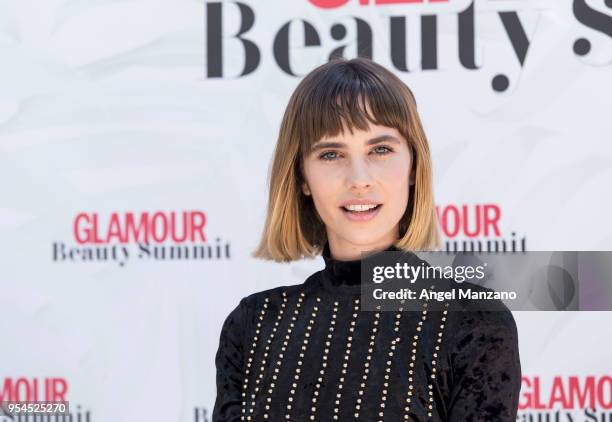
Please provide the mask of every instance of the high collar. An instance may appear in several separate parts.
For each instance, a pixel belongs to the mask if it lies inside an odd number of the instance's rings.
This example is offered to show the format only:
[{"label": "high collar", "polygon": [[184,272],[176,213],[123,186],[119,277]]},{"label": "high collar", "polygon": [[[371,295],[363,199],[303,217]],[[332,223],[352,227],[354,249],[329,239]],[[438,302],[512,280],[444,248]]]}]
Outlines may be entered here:
[{"label": "high collar", "polygon": [[[360,292],[361,284],[361,267],[362,259],[358,258],[353,260],[339,260],[332,257],[328,241],[327,240],[321,253],[325,263],[325,267],[322,272],[324,286],[336,292],[340,292],[355,293]],[[368,259],[384,252],[393,251],[401,251],[392,244],[383,251],[378,251],[367,255]]]}]

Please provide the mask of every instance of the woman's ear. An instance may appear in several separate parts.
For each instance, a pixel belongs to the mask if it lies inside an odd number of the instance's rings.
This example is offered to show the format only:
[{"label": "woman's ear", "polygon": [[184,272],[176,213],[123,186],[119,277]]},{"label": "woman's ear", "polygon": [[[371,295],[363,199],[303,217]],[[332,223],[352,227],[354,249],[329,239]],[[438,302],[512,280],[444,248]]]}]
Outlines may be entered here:
[{"label": "woman's ear", "polygon": [[413,146],[410,146],[410,150],[411,160],[410,166],[411,168],[409,178],[409,185],[411,186],[415,185],[416,179],[416,175],[415,177],[416,170],[415,159],[416,155],[415,150]]},{"label": "woman's ear", "polygon": [[307,183],[305,179],[304,172],[304,165],[302,160],[300,160],[299,167],[299,181],[301,181],[301,188],[304,195],[310,195],[311,193]]}]

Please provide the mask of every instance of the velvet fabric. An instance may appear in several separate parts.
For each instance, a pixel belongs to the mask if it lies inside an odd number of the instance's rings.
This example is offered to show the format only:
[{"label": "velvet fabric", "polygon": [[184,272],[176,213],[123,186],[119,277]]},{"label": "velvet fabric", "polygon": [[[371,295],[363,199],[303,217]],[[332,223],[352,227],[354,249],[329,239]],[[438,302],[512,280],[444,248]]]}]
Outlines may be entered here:
[{"label": "velvet fabric", "polygon": [[[332,259],[327,243],[322,251],[326,268],[313,274],[302,284],[275,288],[246,296],[227,317],[222,327],[215,360],[217,393],[212,416],[212,422],[241,421],[444,421],[516,421],[521,375],[516,324],[510,311],[502,304],[499,311],[428,311],[376,312],[360,310],[360,260],[342,261]],[[411,253],[410,257],[418,263],[419,257]],[[387,251],[398,250],[391,245]]]}]

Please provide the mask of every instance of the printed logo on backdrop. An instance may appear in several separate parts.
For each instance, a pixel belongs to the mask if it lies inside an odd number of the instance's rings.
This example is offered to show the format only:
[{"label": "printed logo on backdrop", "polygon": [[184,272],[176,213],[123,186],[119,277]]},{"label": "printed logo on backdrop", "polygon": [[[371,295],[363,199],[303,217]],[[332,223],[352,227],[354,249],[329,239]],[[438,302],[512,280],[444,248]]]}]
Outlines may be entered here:
[{"label": "printed logo on backdrop", "polygon": [[455,204],[437,205],[436,210],[441,232],[444,239],[443,250],[451,252],[527,252],[527,236],[519,235],[513,230],[508,233],[502,231],[503,222],[502,207],[498,204],[486,203],[484,204]]},{"label": "printed logo on backdrop", "polygon": [[212,417],[212,412],[208,412],[210,411],[205,407],[196,406],[194,409],[193,417],[192,421],[195,422],[210,422],[209,416]]},{"label": "printed logo on backdrop", "polygon": [[[266,13],[267,3],[236,1],[206,1],[205,6],[205,78],[232,78],[250,75],[261,67],[272,64],[287,75],[302,76],[318,65],[322,54],[330,60],[334,57],[368,57],[387,65],[397,73],[432,72],[439,71],[441,59],[463,71],[477,71],[504,63],[514,69],[492,69],[493,77],[485,77],[493,92],[501,93],[518,84],[520,72],[529,60],[530,46],[541,38],[539,28],[542,17],[560,6],[577,25],[571,41],[566,47],[584,65],[599,66],[612,64],[612,0],[559,2],[555,1],[461,0],[293,0],[302,2],[306,7],[318,9],[319,14],[332,14],[334,22],[326,25],[323,20],[313,20],[310,12],[305,16],[289,16],[273,27],[273,40],[263,39],[258,35],[269,31],[256,32],[259,13]],[[456,51],[447,51],[439,48],[441,20],[450,18],[455,22],[457,45]],[[490,36],[484,37],[478,30],[480,21],[489,28],[496,28],[500,33],[498,41],[506,43],[507,48],[499,48],[499,44],[487,46]],[[413,25],[415,16],[420,27],[419,39],[409,37],[409,25]],[[298,54],[302,64],[304,56],[312,57],[312,63],[298,72]],[[408,50],[420,49],[420,58],[409,61]],[[237,57],[243,57],[241,65],[226,62]],[[377,16],[371,13],[372,7],[381,12]],[[385,46],[385,51],[381,48],[374,52],[374,45]],[[263,50],[272,44],[271,52]],[[599,58],[603,54],[609,54],[608,58]]]},{"label": "printed logo on backdrop", "polygon": [[70,401],[68,393],[69,385],[67,378],[57,377],[30,377],[22,376],[20,377],[8,377],[0,378],[0,402],[26,402],[31,403],[52,402],[54,403],[65,402],[69,403],[69,412],[61,415],[44,415],[39,413],[38,415],[31,414],[27,416],[23,414],[16,415],[14,412],[11,416],[3,415],[0,410],[0,422],[19,421],[58,420],[86,422],[91,422],[92,418],[92,412],[89,408],[85,408],[81,405]]},{"label": "printed logo on backdrop", "polygon": [[106,262],[114,262],[123,268],[130,260],[149,261],[205,261],[230,259],[230,243],[218,237],[209,239],[205,232],[207,223],[206,214],[202,211],[196,210],[182,211],[132,212],[114,212],[109,214],[94,212],[80,212],[73,218],[71,230],[72,238],[68,241],[55,241],[52,246],[52,258],[54,262],[81,262],[85,263]]},{"label": "printed logo on backdrop", "polygon": [[610,421],[612,417],[612,374],[604,375],[578,375],[564,376],[560,375],[549,378],[538,376],[523,376],[519,402],[519,410],[516,421]]}]

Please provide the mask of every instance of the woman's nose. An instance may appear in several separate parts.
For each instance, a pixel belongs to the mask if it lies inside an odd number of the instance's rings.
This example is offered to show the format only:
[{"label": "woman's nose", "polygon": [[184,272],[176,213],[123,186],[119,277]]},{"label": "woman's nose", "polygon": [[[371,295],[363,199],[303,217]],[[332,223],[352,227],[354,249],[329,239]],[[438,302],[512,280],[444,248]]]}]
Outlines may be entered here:
[{"label": "woman's nose", "polygon": [[371,170],[368,165],[364,160],[352,160],[348,168],[347,181],[348,187],[351,189],[360,189],[369,188],[372,184],[372,179]]}]

